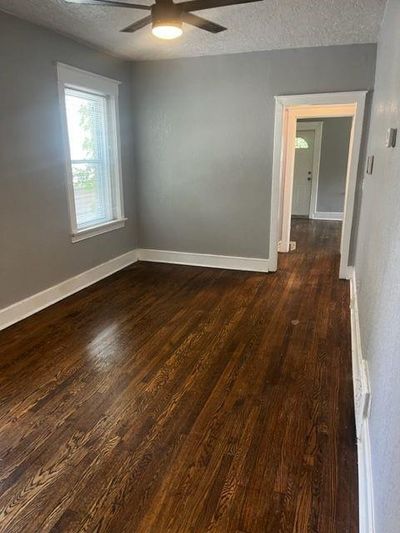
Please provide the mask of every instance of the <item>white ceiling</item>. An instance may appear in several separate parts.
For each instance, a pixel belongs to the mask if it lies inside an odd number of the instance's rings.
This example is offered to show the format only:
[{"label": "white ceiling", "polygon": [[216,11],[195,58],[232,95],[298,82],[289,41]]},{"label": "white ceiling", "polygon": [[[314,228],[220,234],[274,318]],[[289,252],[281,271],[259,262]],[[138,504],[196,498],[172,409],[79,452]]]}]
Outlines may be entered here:
[{"label": "white ceiling", "polygon": [[[376,42],[386,0],[265,0],[261,2],[201,11],[199,15],[226,26],[229,30],[216,35],[185,25],[183,37],[172,42],[161,41],[152,36],[149,26],[133,34],[123,34],[118,30],[147,15],[146,11],[121,8],[67,4],[60,0],[0,0],[0,9],[36,23],[58,31],[124,58],[136,60],[207,55],[288,48]],[[130,0],[136,3],[152,4],[154,0]]]}]

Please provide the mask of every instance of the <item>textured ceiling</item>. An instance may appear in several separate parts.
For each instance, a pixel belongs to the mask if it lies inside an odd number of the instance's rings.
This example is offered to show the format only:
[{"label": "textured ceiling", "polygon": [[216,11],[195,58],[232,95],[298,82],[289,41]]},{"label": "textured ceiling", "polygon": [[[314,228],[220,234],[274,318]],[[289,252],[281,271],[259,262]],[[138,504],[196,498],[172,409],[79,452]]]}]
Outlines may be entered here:
[{"label": "textured ceiling", "polygon": [[[199,15],[226,26],[229,30],[216,35],[185,25],[183,37],[172,42],[161,41],[153,37],[149,26],[133,34],[121,34],[119,30],[136,20],[146,16],[147,12],[121,8],[67,4],[60,0],[0,0],[0,8],[12,14],[58,31],[124,58],[135,59],[151,59],[208,55],[274,49],[376,42],[386,0],[266,0],[253,4],[225,7],[198,12]],[[134,0],[138,3],[152,4],[153,0]]]}]

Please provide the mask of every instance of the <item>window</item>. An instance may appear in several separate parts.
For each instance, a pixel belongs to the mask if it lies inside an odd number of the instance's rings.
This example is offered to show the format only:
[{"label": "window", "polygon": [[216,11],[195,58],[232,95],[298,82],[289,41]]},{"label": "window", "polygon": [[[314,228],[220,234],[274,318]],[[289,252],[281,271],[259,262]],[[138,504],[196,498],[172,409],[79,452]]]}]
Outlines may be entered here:
[{"label": "window", "polygon": [[296,137],[295,144],[295,149],[308,149],[309,147],[308,142],[302,137]]},{"label": "window", "polygon": [[108,231],[122,227],[124,223],[120,163],[120,153],[118,127],[118,82],[58,63],[58,72],[62,110],[67,161],[67,184],[72,236],[74,242]]}]

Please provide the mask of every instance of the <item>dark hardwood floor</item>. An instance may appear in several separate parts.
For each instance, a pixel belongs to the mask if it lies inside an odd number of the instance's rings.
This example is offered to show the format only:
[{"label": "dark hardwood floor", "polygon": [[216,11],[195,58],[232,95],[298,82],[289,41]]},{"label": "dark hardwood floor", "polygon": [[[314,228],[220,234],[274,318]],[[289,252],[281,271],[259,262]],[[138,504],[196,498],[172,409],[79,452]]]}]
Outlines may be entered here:
[{"label": "dark hardwood floor", "polygon": [[340,223],[295,220],[292,237],[297,243],[297,250],[280,258],[280,271],[273,275],[140,262],[0,333],[1,352],[0,365],[0,531],[26,533],[100,531],[116,533],[211,532],[257,533],[284,532],[353,533],[357,531],[357,468],[352,396],[348,282],[338,280]]}]

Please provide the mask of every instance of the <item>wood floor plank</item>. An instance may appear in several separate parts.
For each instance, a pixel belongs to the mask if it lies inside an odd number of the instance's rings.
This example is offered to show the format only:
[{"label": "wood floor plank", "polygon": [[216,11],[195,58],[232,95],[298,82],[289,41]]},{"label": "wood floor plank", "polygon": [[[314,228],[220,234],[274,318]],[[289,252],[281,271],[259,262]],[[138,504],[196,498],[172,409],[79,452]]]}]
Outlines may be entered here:
[{"label": "wood floor plank", "polygon": [[298,243],[296,251],[281,255],[277,274],[250,273],[172,265],[138,263],[5,330],[0,335],[0,532],[15,533],[102,531],[124,533],[279,533],[355,533],[357,529],[357,467],[352,393],[348,283],[338,279],[340,222],[293,220],[292,239]]}]

